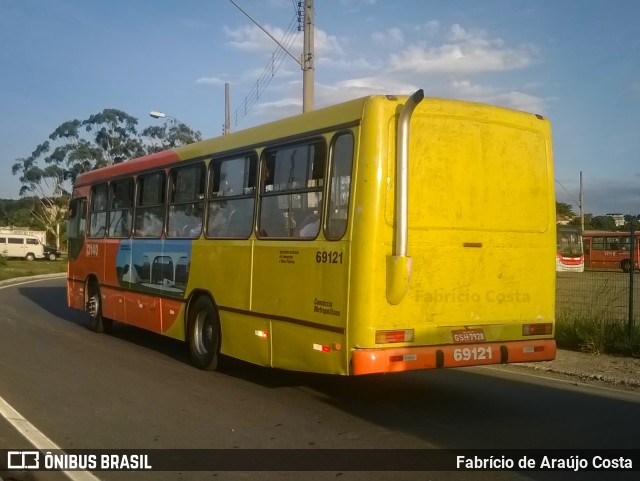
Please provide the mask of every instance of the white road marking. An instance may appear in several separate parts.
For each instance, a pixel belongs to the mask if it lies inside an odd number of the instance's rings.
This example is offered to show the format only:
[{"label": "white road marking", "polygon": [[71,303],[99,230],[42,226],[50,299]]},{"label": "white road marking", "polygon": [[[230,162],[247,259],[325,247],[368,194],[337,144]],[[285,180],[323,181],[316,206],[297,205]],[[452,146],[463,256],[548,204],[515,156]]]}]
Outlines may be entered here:
[{"label": "white road marking", "polygon": [[[62,450],[62,449],[26,419],[0,396],[0,415],[4,418],[25,438],[37,449],[42,450]],[[66,476],[73,481],[101,481],[97,477],[87,471],[63,471]]]},{"label": "white road marking", "polygon": [[[0,415],[4,418],[25,438],[37,449],[42,450],[63,450],[24,417],[0,396]],[[101,480],[88,471],[63,471],[66,476],[73,481],[99,481]],[[50,279],[38,279],[0,286],[0,290],[10,287],[37,282],[39,282]]]}]

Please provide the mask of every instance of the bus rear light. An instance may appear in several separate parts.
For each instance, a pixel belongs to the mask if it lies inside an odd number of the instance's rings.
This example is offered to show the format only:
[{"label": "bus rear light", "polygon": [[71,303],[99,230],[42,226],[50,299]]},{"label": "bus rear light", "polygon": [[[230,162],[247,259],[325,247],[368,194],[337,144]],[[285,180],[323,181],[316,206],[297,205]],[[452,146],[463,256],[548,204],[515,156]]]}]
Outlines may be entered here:
[{"label": "bus rear light", "polygon": [[542,324],[524,324],[522,330],[522,336],[544,335],[548,335],[552,334],[553,330],[553,323],[544,323]]},{"label": "bus rear light", "polygon": [[375,343],[378,344],[409,342],[414,342],[414,329],[408,329],[406,330],[386,330],[376,331],[375,338]]},{"label": "bus rear light", "polygon": [[255,334],[257,337],[264,338],[268,338],[268,333],[267,331],[259,330],[255,330]]},{"label": "bus rear light", "polygon": [[330,352],[331,350],[332,349],[328,346],[323,345],[319,344],[313,344],[313,349],[316,350],[324,352]]}]

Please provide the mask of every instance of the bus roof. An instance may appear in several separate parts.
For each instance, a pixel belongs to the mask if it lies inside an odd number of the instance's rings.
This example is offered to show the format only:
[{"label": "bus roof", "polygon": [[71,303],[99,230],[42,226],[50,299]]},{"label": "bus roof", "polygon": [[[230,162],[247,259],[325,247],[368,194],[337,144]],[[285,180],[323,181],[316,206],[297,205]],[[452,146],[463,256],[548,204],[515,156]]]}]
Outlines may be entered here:
[{"label": "bus roof", "polygon": [[[289,138],[294,139],[302,135],[308,136],[321,133],[328,129],[348,128],[360,124],[367,103],[388,102],[398,105],[406,102],[407,96],[385,95],[375,95],[352,100],[342,103],[220,136],[157,153],[126,161],[79,175],[73,187],[80,187],[113,178],[162,167],[178,161],[214,155],[222,156],[237,153],[239,149],[248,150],[258,146],[265,147],[272,143],[281,143]],[[520,116],[520,122],[538,122],[546,119],[542,116],[491,105],[451,99],[425,98],[433,114],[438,115],[445,111],[454,111],[461,114],[471,109],[475,114],[492,120],[497,112],[510,112]]]}]

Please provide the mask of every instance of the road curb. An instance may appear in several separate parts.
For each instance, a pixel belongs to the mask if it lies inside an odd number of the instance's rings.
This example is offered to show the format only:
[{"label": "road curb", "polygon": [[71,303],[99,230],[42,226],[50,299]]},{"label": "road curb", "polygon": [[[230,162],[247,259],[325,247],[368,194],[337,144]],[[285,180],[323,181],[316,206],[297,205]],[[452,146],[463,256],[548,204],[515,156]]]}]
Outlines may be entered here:
[{"label": "road curb", "polygon": [[63,272],[62,273],[44,274],[32,276],[17,277],[0,281],[0,286],[4,286],[23,282],[33,280],[38,280],[60,278],[66,278],[67,274]]},{"label": "road curb", "polygon": [[514,366],[526,369],[542,372],[558,374],[577,379],[584,382],[589,381],[595,381],[613,385],[631,387],[636,389],[640,389],[640,381],[634,379],[622,378],[600,374],[593,374],[582,372],[572,371],[546,366],[523,363],[521,364],[514,364]]}]

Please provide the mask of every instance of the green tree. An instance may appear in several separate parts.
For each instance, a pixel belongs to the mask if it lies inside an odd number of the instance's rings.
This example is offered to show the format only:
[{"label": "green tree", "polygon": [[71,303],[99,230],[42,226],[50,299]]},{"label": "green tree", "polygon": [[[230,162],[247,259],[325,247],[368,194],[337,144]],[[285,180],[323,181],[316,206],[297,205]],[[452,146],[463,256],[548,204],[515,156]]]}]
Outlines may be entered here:
[{"label": "green tree", "polygon": [[162,126],[150,126],[142,131],[142,137],[148,154],[153,153],[189,144],[203,139],[200,131],[195,131],[185,124],[175,119],[167,119]]},{"label": "green tree", "polygon": [[572,218],[576,215],[573,211],[571,205],[566,203],[560,202],[556,202],[556,211],[557,215],[566,218]]},{"label": "green tree", "polygon": [[616,230],[616,226],[615,221],[612,216],[604,216],[594,216],[590,221],[590,225],[592,229],[597,230],[609,230],[613,231]]},{"label": "green tree", "polygon": [[169,120],[161,127],[149,127],[139,135],[137,129],[138,119],[120,110],[111,108],[90,116],[84,120],[72,120],[64,122],[51,133],[46,141],[37,146],[30,156],[16,159],[12,167],[12,174],[18,175],[21,183],[20,196],[34,196],[37,200],[30,212],[31,218],[52,234],[58,247],[60,243],[60,227],[66,215],[66,207],[73,183],[79,174],[99,168],[119,163],[137,157],[201,140],[202,135],[181,122]]}]

